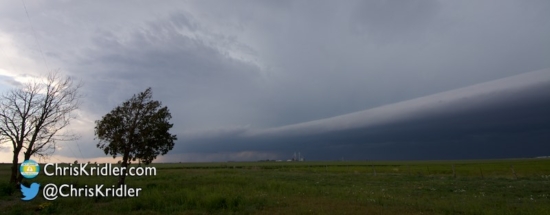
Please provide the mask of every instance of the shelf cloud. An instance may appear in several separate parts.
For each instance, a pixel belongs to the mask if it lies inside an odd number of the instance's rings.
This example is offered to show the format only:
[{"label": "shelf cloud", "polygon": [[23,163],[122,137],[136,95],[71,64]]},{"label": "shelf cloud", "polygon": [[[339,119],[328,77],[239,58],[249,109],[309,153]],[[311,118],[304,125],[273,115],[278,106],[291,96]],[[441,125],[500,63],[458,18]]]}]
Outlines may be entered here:
[{"label": "shelf cloud", "polygon": [[[550,146],[543,141],[549,137],[550,125],[550,69],[544,69],[444,92],[339,116],[267,129],[237,128],[184,133],[182,144],[177,147],[182,151],[205,152],[252,150],[259,151],[280,150],[287,153],[293,150],[299,150],[310,153],[313,158],[333,153],[338,154],[331,157],[349,156],[356,159],[381,158],[385,157],[396,158],[430,158],[435,159],[449,156],[479,158],[500,151],[511,153],[510,145],[523,148],[524,153],[517,156],[534,156],[549,150]],[[457,151],[444,153],[431,153],[449,148]],[[373,155],[373,151],[381,154]]]},{"label": "shelf cloud", "polygon": [[[83,82],[83,102],[69,128],[82,136],[78,141],[60,143],[53,159],[88,159],[106,157],[94,138],[94,122],[133,95],[151,87],[154,99],[167,106],[172,114],[173,134],[179,136],[174,149],[159,160],[168,161],[193,161],[286,159],[296,151],[311,159],[449,159],[530,157],[548,154],[548,70],[550,63],[550,1],[491,0],[463,1],[412,0],[404,1],[306,1],[240,1],[187,1],[167,0],[162,2],[121,0],[114,2],[28,1],[25,8],[19,1],[5,1],[0,9],[0,91],[5,91],[54,69]],[[10,145],[3,143],[0,147],[0,161],[9,162]]]}]

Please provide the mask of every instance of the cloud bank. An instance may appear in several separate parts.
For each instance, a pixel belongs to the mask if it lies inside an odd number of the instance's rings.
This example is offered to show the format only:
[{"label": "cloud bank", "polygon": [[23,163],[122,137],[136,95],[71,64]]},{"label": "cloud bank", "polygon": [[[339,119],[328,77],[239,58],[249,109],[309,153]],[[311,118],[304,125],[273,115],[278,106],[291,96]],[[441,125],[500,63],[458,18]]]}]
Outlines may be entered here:
[{"label": "cloud bank", "polygon": [[[301,151],[305,154],[309,153],[312,158],[320,159],[328,154],[332,154],[332,159],[344,156],[350,159],[362,159],[390,157],[394,159],[439,159],[449,157],[483,158],[495,152],[507,153],[500,156],[524,156],[533,157],[548,151],[550,147],[542,141],[549,136],[550,126],[550,69],[545,69],[449,91],[339,116],[307,122],[265,129],[238,128],[200,132],[189,132],[183,136],[182,142],[176,150],[208,153],[220,151],[231,152],[243,150],[269,151],[278,150],[281,157],[293,151]],[[524,149],[520,152],[512,150],[519,147]],[[373,150],[380,154],[373,155]],[[506,148],[514,145],[513,149]]]},{"label": "cloud bank", "polygon": [[495,0],[463,1],[410,0],[405,2],[352,0],[348,1],[183,1],[170,0],[155,2],[122,0],[114,2],[28,1],[25,9],[20,1],[5,1],[0,9],[0,91],[9,90],[28,79],[56,69],[83,82],[84,102],[70,128],[83,136],[78,142],[63,143],[55,155],[85,159],[105,156],[95,145],[93,130],[95,121],[125,100],[149,87],[153,88],[153,98],[163,102],[172,112],[173,132],[181,138],[169,159],[208,158],[213,160],[236,159],[286,158],[295,151],[301,151],[310,159],[431,159],[513,157],[543,153],[546,137],[544,84],[532,80],[527,87],[518,82],[465,88],[474,85],[550,67],[550,3],[546,1]]}]

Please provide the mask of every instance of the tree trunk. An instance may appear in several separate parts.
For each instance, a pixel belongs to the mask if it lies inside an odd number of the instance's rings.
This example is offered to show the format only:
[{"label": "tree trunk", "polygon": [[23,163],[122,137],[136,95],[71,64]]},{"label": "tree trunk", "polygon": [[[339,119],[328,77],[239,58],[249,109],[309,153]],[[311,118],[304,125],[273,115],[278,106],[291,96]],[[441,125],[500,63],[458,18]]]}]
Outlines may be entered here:
[{"label": "tree trunk", "polygon": [[124,168],[120,176],[119,177],[118,185],[119,187],[125,184],[125,181],[128,165],[129,150],[127,148],[123,156],[123,161],[121,163],[121,167]]},{"label": "tree trunk", "polygon": [[128,166],[126,161],[124,161],[121,163],[121,167],[124,167],[124,171],[123,169],[121,176],[120,174],[118,184],[119,187],[125,184],[125,179],[127,170],[127,166]]},{"label": "tree trunk", "polygon": [[22,147],[16,147],[13,152],[14,154],[12,162],[11,172],[10,183],[15,184],[17,187],[19,184],[17,180],[18,175],[20,175],[19,169],[18,166],[18,159],[19,151],[20,153]]},{"label": "tree trunk", "polygon": [[[24,160],[30,160],[31,155],[32,154],[28,151],[24,153]],[[17,184],[20,184],[22,182],[23,176],[20,174],[18,174],[17,180]]]}]

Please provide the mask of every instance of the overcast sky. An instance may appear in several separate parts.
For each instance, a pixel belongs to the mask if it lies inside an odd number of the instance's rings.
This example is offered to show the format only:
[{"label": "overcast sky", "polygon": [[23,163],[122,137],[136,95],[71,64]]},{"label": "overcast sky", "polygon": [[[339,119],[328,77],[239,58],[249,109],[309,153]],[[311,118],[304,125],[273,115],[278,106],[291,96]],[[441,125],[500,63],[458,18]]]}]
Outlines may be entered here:
[{"label": "overcast sky", "polygon": [[[173,134],[179,136],[175,148],[159,161],[206,161],[288,159],[298,150],[308,160],[341,159],[369,160],[374,159],[455,159],[527,157],[550,155],[550,48],[550,0],[511,1],[412,1],[173,1],[16,1],[0,0],[0,91],[5,91],[54,69],[83,81],[83,103],[70,129],[82,136],[80,141],[61,143],[52,160],[100,160],[106,155],[94,145],[93,122],[133,95],[152,86],[154,99],[159,100],[172,111]],[[10,145],[3,144],[0,161],[10,162]]]}]

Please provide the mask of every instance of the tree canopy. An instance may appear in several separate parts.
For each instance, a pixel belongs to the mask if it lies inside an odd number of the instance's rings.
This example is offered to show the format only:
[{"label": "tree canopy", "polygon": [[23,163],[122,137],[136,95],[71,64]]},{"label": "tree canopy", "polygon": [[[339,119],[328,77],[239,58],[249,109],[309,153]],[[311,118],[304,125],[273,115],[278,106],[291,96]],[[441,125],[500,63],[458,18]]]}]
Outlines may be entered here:
[{"label": "tree canopy", "polygon": [[[99,141],[97,147],[103,150],[106,155],[110,155],[114,158],[120,155],[122,158],[121,166],[126,167],[133,161],[138,160],[140,163],[149,164],[159,155],[163,155],[173,149],[174,142],[178,138],[168,132],[173,125],[168,121],[172,118],[169,110],[165,105],[163,108],[161,102],[152,100],[152,90],[149,88],[144,91],[134,96],[102,117],[102,119],[95,122],[95,134]],[[124,177],[119,178],[119,184],[124,184]]]},{"label": "tree canopy", "polygon": [[62,77],[58,72],[53,72],[42,80],[36,79],[7,92],[0,96],[0,143],[7,142],[11,143],[13,150],[12,170],[11,172],[10,183],[21,182],[22,177],[18,170],[18,160],[19,154],[23,151],[25,160],[29,160],[33,155],[44,156],[52,155],[56,148],[56,143],[60,141],[75,140],[78,136],[66,132],[62,133],[60,131],[67,127],[71,119],[75,117],[72,113],[78,108],[80,104],[79,100],[80,96],[79,91],[81,85],[74,82],[73,78],[67,77]]}]

